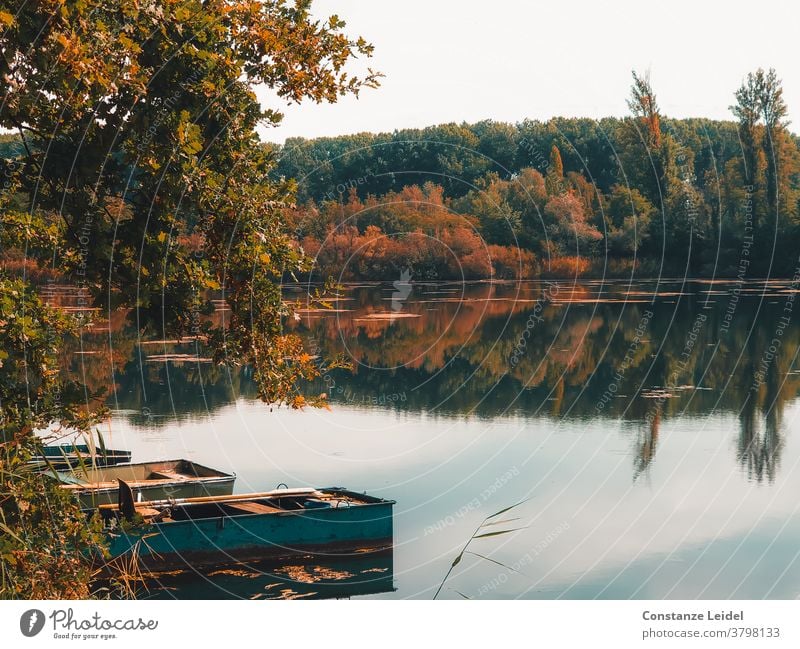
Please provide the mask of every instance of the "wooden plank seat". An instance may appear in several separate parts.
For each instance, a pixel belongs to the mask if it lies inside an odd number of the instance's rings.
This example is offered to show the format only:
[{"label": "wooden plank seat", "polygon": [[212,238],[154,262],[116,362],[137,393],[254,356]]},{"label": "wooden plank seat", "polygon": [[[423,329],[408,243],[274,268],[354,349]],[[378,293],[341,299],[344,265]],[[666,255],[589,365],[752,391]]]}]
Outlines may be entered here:
[{"label": "wooden plank seat", "polygon": [[187,481],[191,477],[171,469],[164,469],[156,472],[152,472],[148,478],[150,480],[159,480],[182,481]]},{"label": "wooden plank seat", "polygon": [[284,510],[260,503],[244,501],[246,502],[239,502],[227,503],[226,507],[231,509],[240,511],[245,513],[258,514],[265,514],[279,512]]}]

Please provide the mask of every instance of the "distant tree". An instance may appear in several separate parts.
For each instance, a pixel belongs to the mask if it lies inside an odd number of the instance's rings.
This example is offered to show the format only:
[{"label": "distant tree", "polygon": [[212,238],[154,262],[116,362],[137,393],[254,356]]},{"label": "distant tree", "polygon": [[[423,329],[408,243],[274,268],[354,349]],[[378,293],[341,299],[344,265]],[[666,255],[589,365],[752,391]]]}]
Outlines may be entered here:
[{"label": "distant tree", "polygon": [[656,150],[661,144],[661,117],[655,94],[650,81],[649,72],[640,75],[633,71],[633,83],[631,89],[631,98],[626,102],[634,117],[644,125],[647,136],[647,145]]},{"label": "distant tree", "polygon": [[587,215],[579,199],[569,192],[561,195],[551,197],[544,210],[550,240],[556,247],[556,251],[561,254],[588,256],[594,252],[594,244],[602,238],[602,234],[592,225],[588,222]]},{"label": "distant tree", "polygon": [[609,195],[606,216],[608,227],[609,249],[612,254],[631,256],[635,254],[641,256],[643,244],[649,239],[650,234],[651,220],[657,211],[650,201],[635,188],[627,188],[621,185],[615,185]]},{"label": "distant tree", "polygon": [[563,194],[566,189],[564,181],[564,168],[559,148],[554,143],[551,148],[546,177],[546,185],[548,193],[552,196]]},{"label": "distant tree", "polygon": [[650,81],[649,74],[641,75],[634,71],[630,97],[627,103],[633,117],[625,122],[623,128],[619,130],[620,140],[620,157],[623,164],[621,182],[639,189],[653,204],[661,206],[665,197],[674,181],[674,143],[671,136],[662,132],[662,116]]},{"label": "distant tree", "polygon": [[489,174],[481,184],[480,188],[473,190],[463,199],[456,204],[462,212],[473,215],[478,219],[482,233],[487,243],[503,245],[516,245],[522,228],[522,215],[509,201],[513,182],[501,180],[496,174]]},{"label": "distant tree", "polygon": [[515,207],[521,211],[531,211],[544,206],[547,199],[546,185],[545,180],[540,172],[535,169],[528,167],[524,167],[518,171],[511,183],[511,189],[512,201]]},{"label": "distant tree", "polygon": [[779,186],[779,168],[786,161],[782,159],[781,141],[787,121],[788,108],[783,98],[783,89],[774,69],[770,69],[766,74],[759,70],[761,80],[757,84],[759,92],[759,104],[764,125],[764,145],[767,163],[766,175],[767,187],[766,187],[768,207],[773,214],[777,209]]},{"label": "distant tree", "polygon": [[747,77],[735,94],[736,103],[729,108],[739,121],[739,133],[742,144],[742,155],[743,175],[746,183],[757,190],[760,184],[759,163],[759,120],[762,114],[761,103],[764,72],[760,69],[755,73],[748,73]]},{"label": "distant tree", "polygon": [[471,129],[478,139],[478,151],[489,159],[492,164],[488,169],[507,179],[513,174],[517,132],[515,127],[506,123],[486,120],[473,125]]},{"label": "distant tree", "polygon": [[687,263],[693,273],[699,273],[701,264],[704,258],[705,248],[713,234],[710,230],[710,220],[707,207],[700,192],[687,181],[680,186],[674,186],[665,198],[665,207],[667,215],[665,231],[666,257],[676,259],[684,268]]},{"label": "distant tree", "polygon": [[781,84],[774,69],[767,71],[759,69],[749,73],[735,94],[736,103],[730,108],[738,120],[740,141],[742,146],[741,177],[747,187],[752,211],[752,219],[759,259],[773,259],[773,250],[784,248],[788,236],[795,234],[798,196],[795,178],[799,169],[797,140],[788,133],[786,117],[788,113]]},{"label": "distant tree", "polygon": [[575,196],[580,199],[586,213],[591,220],[596,220],[598,225],[602,226],[602,221],[598,214],[595,219],[595,214],[598,210],[600,197],[598,188],[592,183],[588,181],[582,173],[571,171],[566,174],[567,185]]},{"label": "distant tree", "polygon": [[548,199],[545,179],[540,172],[529,167],[525,167],[519,171],[509,183],[509,188],[506,198],[510,208],[520,215],[520,228],[518,240],[521,245],[529,249],[541,249],[539,242],[545,235],[542,216],[544,207]]}]

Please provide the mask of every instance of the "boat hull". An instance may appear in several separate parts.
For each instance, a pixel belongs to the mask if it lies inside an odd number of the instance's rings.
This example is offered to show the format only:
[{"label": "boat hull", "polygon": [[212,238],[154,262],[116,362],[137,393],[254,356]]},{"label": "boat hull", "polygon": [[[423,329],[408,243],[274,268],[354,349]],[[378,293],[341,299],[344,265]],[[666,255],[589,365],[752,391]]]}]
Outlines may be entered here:
[{"label": "boat hull", "polygon": [[142,569],[153,570],[220,564],[252,560],[289,557],[308,553],[338,555],[354,554],[372,549],[391,546],[393,539],[392,501],[381,501],[362,505],[286,511],[276,513],[199,519],[146,524],[136,529],[110,535],[111,558],[134,557]]},{"label": "boat hull", "polygon": [[[135,487],[132,490],[137,501],[158,500],[173,498],[188,498],[229,495],[233,493],[235,477],[225,477],[203,482],[189,482],[171,483],[166,485]],[[119,500],[119,490],[117,486],[112,488],[89,489],[77,494],[81,508],[85,510],[94,509],[103,504],[117,504]]]}]

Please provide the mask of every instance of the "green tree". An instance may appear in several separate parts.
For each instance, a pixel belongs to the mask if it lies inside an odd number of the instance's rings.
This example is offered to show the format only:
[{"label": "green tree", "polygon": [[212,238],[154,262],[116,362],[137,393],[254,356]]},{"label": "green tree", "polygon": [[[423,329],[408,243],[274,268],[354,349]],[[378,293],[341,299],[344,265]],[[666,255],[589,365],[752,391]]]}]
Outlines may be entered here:
[{"label": "green tree", "polygon": [[[282,112],[259,106],[254,87],[267,86],[282,103],[333,101],[377,84],[376,73],[352,77],[347,68],[352,58],[372,55],[369,43],[343,35],[344,22],[335,16],[321,22],[310,17],[311,0],[153,0],[147,3],[49,0],[24,4],[0,0],[0,72],[5,84],[0,113],[0,127],[16,131],[16,145],[2,148],[16,158],[3,160],[3,192],[0,196],[0,243],[22,247],[44,264],[52,259],[100,305],[133,307],[142,329],[188,334],[198,313],[210,310],[209,291],[221,291],[230,308],[225,330],[205,328],[218,363],[251,365],[262,400],[299,407],[307,402],[297,384],[319,373],[297,336],[284,332],[283,321],[291,312],[278,287],[284,275],[307,268],[307,262],[283,222],[281,209],[294,201],[295,182],[272,177],[279,150],[260,144],[255,127],[278,125]],[[91,571],[86,555],[103,551],[100,539],[65,493],[26,463],[38,445],[34,431],[53,425],[63,433],[89,432],[104,412],[86,401],[86,391],[59,374],[56,356],[75,323],[42,303],[28,284],[0,278],[0,596],[38,598],[87,597]],[[198,251],[183,243],[191,235],[203,242]]]},{"label": "green tree", "polygon": [[650,81],[649,72],[642,76],[633,71],[633,83],[631,89],[631,98],[626,102],[633,116],[643,125],[646,136],[646,142],[648,147],[655,150],[661,146],[661,117],[655,94]]},{"label": "green tree", "polygon": [[[309,1],[156,0],[147,4],[102,2],[61,3],[54,0],[37,3],[0,2],[5,27],[0,38],[0,73],[7,81],[0,126],[18,131],[26,153],[17,177],[20,191],[29,196],[29,214],[48,214],[60,221],[62,239],[55,254],[65,269],[92,291],[98,302],[111,295],[108,306],[131,305],[144,325],[180,334],[189,330],[195,311],[208,308],[207,290],[221,290],[230,308],[227,330],[209,332],[215,356],[221,363],[252,364],[265,401],[304,402],[294,391],[296,382],[315,373],[297,338],[282,331],[282,321],[288,313],[278,285],[283,276],[305,268],[305,261],[282,223],[280,208],[293,200],[294,182],[268,180],[276,164],[275,151],[259,145],[256,126],[278,124],[283,116],[278,110],[260,108],[253,87],[264,84],[284,101],[332,101],[378,82],[371,70],[364,78],[350,76],[345,66],[354,56],[369,56],[373,48],[361,38],[353,40],[341,33],[345,23],[334,15],[326,21],[312,20]],[[181,245],[182,236],[198,233],[204,243],[199,253]]]},{"label": "green tree", "polygon": [[28,461],[39,447],[32,431],[49,428],[88,432],[103,414],[102,408],[87,403],[84,388],[60,374],[58,360],[64,338],[74,333],[74,319],[43,304],[24,282],[0,276],[0,598],[87,598],[92,570],[90,555],[103,552],[101,537],[88,525],[76,502],[46,476],[33,470]]},{"label": "green tree", "polygon": [[564,168],[559,148],[554,143],[551,148],[546,177],[546,185],[548,193],[552,196],[558,196],[566,191],[564,180]]},{"label": "green tree", "polygon": [[[763,83],[763,69],[753,73],[748,73],[747,77],[735,94],[736,103],[729,108],[737,118],[739,123],[739,135],[742,146],[742,155],[741,160],[744,182],[751,187],[751,193],[757,193],[763,190],[764,181],[763,177],[764,169],[762,154],[760,147],[760,127],[759,122],[761,114],[761,87]],[[757,214],[755,220],[760,221],[763,215]]]},{"label": "green tree", "polygon": [[481,232],[487,243],[502,245],[516,245],[521,232],[522,224],[522,215],[510,202],[513,182],[501,180],[496,174],[490,173],[482,183],[482,187],[472,191],[463,199],[457,203],[459,209],[464,213],[476,216],[480,224]]},{"label": "green tree", "polygon": [[775,213],[778,208],[779,179],[780,169],[785,161],[782,155],[781,141],[787,122],[786,117],[788,109],[783,98],[783,90],[774,69],[770,69],[766,74],[761,69],[756,73],[760,79],[757,85],[758,89],[759,105],[764,126],[764,147],[766,158],[766,196],[769,213]]},{"label": "green tree", "polygon": [[774,69],[767,71],[759,70],[749,73],[735,94],[736,102],[730,109],[738,120],[739,136],[742,148],[740,177],[746,187],[752,206],[752,219],[759,260],[770,260],[763,270],[771,270],[773,260],[778,264],[779,272],[788,272],[781,265],[784,258],[783,252],[790,252],[791,246],[786,244],[796,235],[798,150],[796,139],[788,133],[786,116],[788,112],[781,84]]},{"label": "green tree", "polygon": [[633,117],[625,121],[622,128],[618,132],[620,143],[620,160],[622,164],[622,183],[638,188],[654,205],[661,206],[674,181],[674,143],[671,136],[662,132],[662,116],[648,75],[639,75],[634,70],[630,97],[627,103]]},{"label": "green tree", "polygon": [[651,202],[638,190],[634,188],[627,188],[621,185],[614,185],[608,199],[608,204],[606,210],[606,219],[610,252],[624,256],[641,255],[641,247],[649,240],[650,234],[651,221],[656,211]]}]

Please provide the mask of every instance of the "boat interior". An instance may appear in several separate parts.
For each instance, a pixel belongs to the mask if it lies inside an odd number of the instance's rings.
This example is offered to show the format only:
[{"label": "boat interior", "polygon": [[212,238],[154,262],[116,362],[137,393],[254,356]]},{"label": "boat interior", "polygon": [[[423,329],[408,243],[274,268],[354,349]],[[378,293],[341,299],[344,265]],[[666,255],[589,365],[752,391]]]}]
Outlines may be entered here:
[{"label": "boat interior", "polygon": [[[374,497],[343,490],[294,489],[247,495],[206,497],[169,501],[130,503],[130,510],[143,517],[146,522],[162,522],[196,520],[212,518],[227,518],[260,514],[273,514],[292,511],[346,507],[388,502]],[[116,517],[125,511],[125,498],[120,498],[120,506],[102,505],[100,511],[105,518]]]},{"label": "boat interior", "polygon": [[230,475],[195,463],[187,460],[173,460],[169,461],[92,468],[84,467],[77,468],[69,472],[59,473],[58,477],[62,484],[76,488],[89,487],[102,487],[107,486],[116,488],[120,479],[133,486],[143,483],[174,482],[186,481],[200,478],[231,477]]}]

